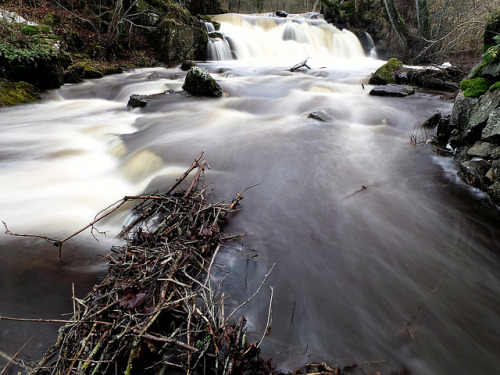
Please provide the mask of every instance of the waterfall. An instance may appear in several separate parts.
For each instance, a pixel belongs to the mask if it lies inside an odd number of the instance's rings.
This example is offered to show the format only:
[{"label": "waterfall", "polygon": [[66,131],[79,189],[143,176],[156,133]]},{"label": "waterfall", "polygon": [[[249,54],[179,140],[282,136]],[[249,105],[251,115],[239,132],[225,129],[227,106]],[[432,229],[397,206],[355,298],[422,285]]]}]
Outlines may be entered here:
[{"label": "waterfall", "polygon": [[208,48],[207,59],[212,60],[225,60],[234,58],[240,60],[283,60],[289,62],[302,60],[309,58],[325,60],[349,58],[349,59],[366,57],[362,47],[357,37],[351,32],[345,29],[341,30],[321,19],[313,19],[310,15],[282,18],[269,15],[255,15],[226,14],[213,17],[221,26],[219,32],[223,38],[210,38]]}]

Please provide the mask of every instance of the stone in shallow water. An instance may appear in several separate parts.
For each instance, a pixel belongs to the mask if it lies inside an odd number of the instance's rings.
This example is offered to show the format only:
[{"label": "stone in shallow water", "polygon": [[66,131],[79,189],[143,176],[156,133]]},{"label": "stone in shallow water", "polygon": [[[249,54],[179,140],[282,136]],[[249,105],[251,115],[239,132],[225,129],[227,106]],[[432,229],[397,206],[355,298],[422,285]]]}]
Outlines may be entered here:
[{"label": "stone in shallow water", "polygon": [[223,96],[223,89],[207,71],[200,67],[196,66],[189,69],[184,83],[183,88],[189,95],[196,96],[219,97]]},{"label": "stone in shallow water", "polygon": [[371,90],[369,94],[375,96],[380,96],[401,97],[405,97],[411,95],[415,93],[415,89],[410,86],[404,85],[389,84],[387,85],[379,86],[375,87]]}]

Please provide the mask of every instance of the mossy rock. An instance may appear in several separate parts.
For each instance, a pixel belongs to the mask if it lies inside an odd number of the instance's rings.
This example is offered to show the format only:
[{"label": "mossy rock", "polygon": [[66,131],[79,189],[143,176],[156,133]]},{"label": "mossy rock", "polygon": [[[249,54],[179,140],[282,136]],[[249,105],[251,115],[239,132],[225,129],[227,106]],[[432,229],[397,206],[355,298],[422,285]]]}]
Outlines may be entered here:
[{"label": "mossy rock", "polygon": [[30,25],[26,25],[21,28],[21,31],[23,34],[32,36],[40,34],[40,30],[38,26]]},{"label": "mossy rock", "polygon": [[372,76],[369,81],[369,84],[379,85],[383,85],[392,83],[396,83],[396,80],[394,76],[394,72],[402,68],[404,63],[395,58],[391,58],[388,62],[379,68]]},{"label": "mossy rock", "polygon": [[200,67],[194,65],[188,72],[186,76],[183,88],[189,95],[196,96],[219,97],[223,96],[223,89],[207,71]]},{"label": "mossy rock", "polygon": [[464,92],[464,97],[478,97],[485,93],[490,89],[490,85],[486,79],[482,78],[473,78],[475,79],[464,80],[460,83],[460,87]]},{"label": "mossy rock", "polygon": [[494,84],[490,86],[489,91],[493,91],[500,90],[500,81],[498,82],[497,82]]},{"label": "mossy rock", "polygon": [[100,70],[84,62],[80,62],[72,65],[68,67],[68,70],[73,70],[82,71],[82,78],[84,79],[88,79],[101,78],[105,75]]},{"label": "mossy rock", "polygon": [[23,81],[18,82],[0,82],[0,107],[14,106],[15,105],[24,104],[38,101],[42,99],[40,92],[32,85]]}]

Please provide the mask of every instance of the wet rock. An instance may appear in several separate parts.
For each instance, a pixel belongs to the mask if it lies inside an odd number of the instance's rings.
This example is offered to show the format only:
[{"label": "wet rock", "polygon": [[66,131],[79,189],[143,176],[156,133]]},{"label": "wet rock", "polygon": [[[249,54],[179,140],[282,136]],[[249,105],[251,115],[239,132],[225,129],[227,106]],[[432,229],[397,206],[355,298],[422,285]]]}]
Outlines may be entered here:
[{"label": "wet rock", "polygon": [[403,67],[403,63],[395,58],[391,58],[389,61],[378,69],[376,71],[371,77],[368,84],[377,85],[385,85],[393,83],[396,83],[395,73]]},{"label": "wet rock", "polygon": [[0,80],[0,108],[3,107],[11,106],[33,102],[41,100],[41,95],[38,89],[29,83],[21,81],[22,82],[12,82],[4,81]]},{"label": "wet rock", "polygon": [[[463,145],[472,144],[478,141],[483,137],[482,133],[486,126],[491,113],[500,106],[500,91],[490,91],[483,95],[479,99],[467,98],[457,100],[454,106],[451,119],[452,125],[456,125],[457,132],[452,133],[450,140],[450,144],[455,148]],[[486,134],[490,137],[496,137],[495,129],[498,129],[498,121],[496,116],[493,116],[490,126]]]},{"label": "wet rock", "polygon": [[316,120],[322,122],[327,122],[332,120],[332,119],[328,114],[323,111],[314,111],[316,112],[311,112],[308,116],[308,118]]},{"label": "wet rock", "polygon": [[391,84],[384,85],[375,87],[370,91],[369,95],[379,96],[400,97],[405,97],[411,95],[415,93],[415,89],[410,86]]},{"label": "wet rock", "polygon": [[464,78],[465,73],[459,70],[450,67],[442,68],[431,67],[422,69],[409,68],[405,67],[402,67],[393,73],[396,83],[401,84],[411,85],[426,89],[450,92],[459,91],[459,82]]},{"label": "wet rock", "polygon": [[487,142],[482,142],[480,141],[476,143],[473,146],[468,149],[467,154],[472,157],[476,157],[490,159],[495,151],[497,147],[497,146],[491,143]]},{"label": "wet rock", "polygon": [[460,164],[458,175],[468,184],[481,190],[486,191],[490,183],[489,179],[485,176],[491,167],[491,162],[484,160],[476,160],[472,159],[474,160],[467,161]]},{"label": "wet rock", "polygon": [[183,88],[189,95],[196,96],[219,97],[223,96],[223,89],[207,71],[200,67],[195,66],[191,68],[188,72],[184,83]]},{"label": "wet rock", "polygon": [[500,61],[498,62],[491,63],[485,66],[482,71],[482,76],[491,80],[496,80],[496,81],[500,80]]},{"label": "wet rock", "polygon": [[500,107],[491,112],[488,118],[486,126],[483,130],[482,135],[482,139],[491,141],[496,142],[500,142]]},{"label": "wet rock", "polygon": [[277,10],[275,13],[275,14],[277,17],[281,17],[286,18],[288,15],[289,14],[285,11],[281,10]]},{"label": "wet rock", "polygon": [[188,60],[183,62],[180,67],[182,71],[187,71],[191,68],[197,65],[192,61]]},{"label": "wet rock", "polygon": [[148,96],[135,94],[132,94],[127,104],[127,107],[135,108],[140,107],[146,107],[146,106],[148,103]]},{"label": "wet rock", "polygon": [[75,83],[75,84],[83,81],[83,74],[84,70],[83,66],[74,66],[70,68],[69,68],[65,71],[63,76],[64,78],[64,82],[67,83]]},{"label": "wet rock", "polygon": [[443,117],[439,119],[436,130],[436,137],[439,142],[445,144],[447,143],[450,137],[451,133],[453,129],[450,124],[450,117]]},{"label": "wet rock", "polygon": [[425,121],[422,125],[423,128],[430,129],[434,129],[438,124],[441,119],[441,114],[438,112],[432,116]]}]

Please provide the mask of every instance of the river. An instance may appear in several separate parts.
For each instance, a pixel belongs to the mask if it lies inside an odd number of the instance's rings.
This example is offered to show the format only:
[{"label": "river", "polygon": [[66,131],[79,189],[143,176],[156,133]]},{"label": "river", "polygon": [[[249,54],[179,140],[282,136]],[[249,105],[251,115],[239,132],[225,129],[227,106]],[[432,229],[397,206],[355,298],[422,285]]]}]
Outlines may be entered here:
[{"label": "river", "polygon": [[[180,90],[186,73],[177,66],[139,69],[46,92],[44,102],[0,110],[0,218],[12,231],[62,238],[88,224],[100,210],[125,196],[165,189],[187,168],[203,148],[211,168],[204,177],[215,198],[227,200],[250,185],[260,184],[246,192],[241,211],[232,217],[225,231],[232,234],[246,233],[243,243],[227,246],[217,260],[229,273],[220,286],[230,298],[227,309],[246,300],[258,287],[273,264],[277,264],[262,291],[240,312],[247,317],[251,337],[258,341],[266,325],[271,285],[274,289],[272,330],[262,345],[262,354],[283,371],[293,371],[310,361],[323,361],[343,366],[366,361],[377,361],[365,367],[386,374],[401,368],[415,375],[469,374],[496,375],[500,366],[500,251],[500,215],[484,195],[460,182],[452,159],[439,156],[424,142],[427,135],[419,126],[435,112],[450,113],[453,102],[440,99],[438,93],[420,91],[408,98],[385,98],[369,96],[368,77],[383,62],[366,56],[354,35],[314,20],[276,21],[270,18],[231,15],[218,18],[228,42],[212,41],[218,57],[239,59],[199,62],[223,87],[227,95],[219,99],[186,97],[175,93],[156,96],[145,108],[126,108],[130,94],[154,94]],[[82,299],[105,272],[104,254],[119,240],[114,239],[128,214],[123,211],[97,226],[98,232],[85,232],[63,246],[63,259],[58,262],[57,249],[41,239],[0,235],[0,315],[21,318],[67,319],[72,315],[72,295]],[[0,321],[0,351],[13,355],[27,342],[19,357],[37,360],[57,337],[58,324]],[[291,73],[290,67],[308,58],[309,69]],[[308,118],[313,111],[322,115],[327,121]],[[419,144],[411,144],[409,135],[415,135]],[[0,370],[7,361],[0,357]]]}]

